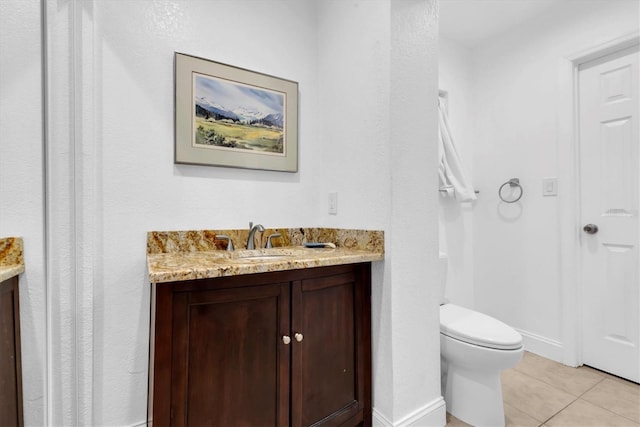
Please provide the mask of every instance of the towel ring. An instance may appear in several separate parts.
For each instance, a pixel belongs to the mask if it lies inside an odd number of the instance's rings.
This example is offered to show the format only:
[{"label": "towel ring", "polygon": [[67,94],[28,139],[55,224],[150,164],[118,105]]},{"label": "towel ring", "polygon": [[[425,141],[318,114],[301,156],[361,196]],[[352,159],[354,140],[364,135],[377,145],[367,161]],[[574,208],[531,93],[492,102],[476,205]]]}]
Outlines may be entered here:
[{"label": "towel ring", "polygon": [[[514,203],[520,200],[523,195],[523,189],[519,182],[519,178],[513,178],[501,185],[498,191],[499,198],[504,202],[507,203]],[[514,187],[518,187],[520,191],[518,197],[513,200],[507,200],[502,196],[502,192],[503,188],[508,185],[513,188]]]}]

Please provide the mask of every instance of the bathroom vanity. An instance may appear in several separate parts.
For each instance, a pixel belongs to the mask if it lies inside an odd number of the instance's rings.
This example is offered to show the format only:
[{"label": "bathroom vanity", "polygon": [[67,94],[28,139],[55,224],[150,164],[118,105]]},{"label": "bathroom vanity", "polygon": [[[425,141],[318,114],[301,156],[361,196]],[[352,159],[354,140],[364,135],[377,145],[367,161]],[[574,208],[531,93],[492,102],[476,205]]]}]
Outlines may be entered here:
[{"label": "bathroom vanity", "polygon": [[[149,409],[149,420],[155,425],[247,425],[252,426],[371,425],[371,262],[383,259],[382,233],[361,231],[359,237],[351,240],[331,234],[338,247],[334,249],[312,249],[291,245],[270,249],[227,251],[220,249],[217,235],[233,236],[235,231],[225,230],[218,232],[192,232],[167,238],[159,246],[165,248],[194,248],[199,246],[206,250],[159,252],[153,249],[165,237],[150,233],[147,258],[152,291]],[[284,243],[303,243],[295,235],[302,230],[302,238],[311,238],[314,232],[323,233],[322,229],[278,230]]]},{"label": "bathroom vanity", "polygon": [[21,238],[2,238],[0,242],[0,426],[23,426],[21,347],[19,297],[19,275],[24,271],[24,267]]}]

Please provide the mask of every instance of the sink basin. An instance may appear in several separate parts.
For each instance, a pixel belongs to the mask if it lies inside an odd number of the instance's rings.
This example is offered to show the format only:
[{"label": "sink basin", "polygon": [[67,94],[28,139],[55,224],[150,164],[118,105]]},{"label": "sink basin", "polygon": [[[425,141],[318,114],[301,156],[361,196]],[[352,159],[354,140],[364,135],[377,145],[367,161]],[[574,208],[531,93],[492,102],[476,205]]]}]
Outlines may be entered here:
[{"label": "sink basin", "polygon": [[268,248],[249,250],[238,250],[233,253],[233,258],[241,260],[247,260],[264,261],[285,259],[293,257],[302,253],[300,250],[287,247],[288,248]]},{"label": "sink basin", "polygon": [[264,254],[262,255],[246,255],[237,257],[240,259],[251,260],[275,260],[288,258],[292,256],[293,255],[272,255]]}]

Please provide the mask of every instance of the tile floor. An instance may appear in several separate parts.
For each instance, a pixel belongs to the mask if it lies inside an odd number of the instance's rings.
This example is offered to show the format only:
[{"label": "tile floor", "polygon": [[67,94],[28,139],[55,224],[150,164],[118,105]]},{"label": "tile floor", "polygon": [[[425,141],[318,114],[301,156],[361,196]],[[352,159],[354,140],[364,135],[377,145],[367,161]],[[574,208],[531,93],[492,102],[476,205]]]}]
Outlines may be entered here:
[{"label": "tile floor", "polygon": [[[513,368],[505,370],[502,374],[503,397],[505,410],[506,426],[539,427],[591,427],[640,427],[640,386],[636,384],[588,367],[571,368],[526,351],[523,360]],[[470,426],[447,413],[447,427]]]}]

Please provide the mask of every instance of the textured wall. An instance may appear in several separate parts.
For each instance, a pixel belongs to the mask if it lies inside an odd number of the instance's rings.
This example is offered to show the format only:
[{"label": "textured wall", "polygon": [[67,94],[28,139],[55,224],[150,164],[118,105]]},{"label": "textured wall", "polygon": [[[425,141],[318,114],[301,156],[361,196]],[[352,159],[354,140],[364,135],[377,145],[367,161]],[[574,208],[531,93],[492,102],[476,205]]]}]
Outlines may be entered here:
[{"label": "textured wall", "polygon": [[[557,161],[560,93],[558,72],[561,58],[638,30],[638,1],[585,1],[563,3],[508,33],[478,47],[474,53],[476,132],[474,167],[475,180],[481,191],[479,200],[474,210],[475,294],[476,308],[519,328],[532,339],[530,347],[552,358],[561,359],[562,335],[562,311],[560,271],[563,266],[559,246],[559,219],[562,214],[558,205],[562,197],[570,197],[562,181],[558,185],[559,197],[542,197],[542,178],[561,175],[563,166]],[[511,177],[519,177],[526,193],[519,203],[508,205],[498,203],[497,188]]]},{"label": "textured wall", "polygon": [[437,60],[438,14],[436,1],[415,1],[393,0],[391,4],[391,96],[390,101],[391,187],[390,256],[387,266],[391,271],[391,286],[393,370],[393,422],[403,424],[434,425],[445,420],[439,384],[439,292],[437,276],[438,247],[437,136]]},{"label": "textured wall", "polygon": [[[145,264],[146,231],[154,230],[241,228],[253,220],[270,227],[313,226],[383,229],[388,240],[387,261],[374,265],[374,394],[383,422],[431,417],[433,412],[444,420],[439,387],[437,283],[428,272],[437,269],[437,193],[424,191],[425,182],[435,182],[435,121],[437,12],[434,1],[255,1],[153,1],[110,2],[86,1],[46,3],[48,47],[48,164],[46,181],[49,225],[49,348],[42,331],[34,340],[39,349],[33,375],[44,362],[46,350],[51,361],[49,418],[41,422],[43,410],[30,412],[33,424],[71,425],[142,425],[146,419],[149,295]],[[299,172],[294,174],[173,164],[173,57],[175,50],[298,81],[300,85]],[[36,148],[19,152],[19,158],[37,175],[43,172]],[[328,191],[339,191],[338,216],[327,215]],[[27,264],[28,280],[43,272],[42,257]],[[42,245],[42,208],[30,217]],[[2,49],[16,49],[16,44],[2,37]],[[42,176],[23,192],[37,186],[41,200]],[[40,61],[38,48],[33,48],[28,60]],[[44,399],[34,391],[32,406]],[[15,120],[26,122],[25,114],[15,113]],[[2,76],[3,97],[9,87]],[[40,28],[34,17],[30,31]],[[33,89],[34,100],[39,98],[40,88]]]},{"label": "textured wall", "polygon": [[43,253],[44,243],[42,146],[42,111],[40,5],[39,0],[2,0],[0,4],[0,237],[23,236],[25,248],[24,253],[27,270],[20,277],[21,322],[23,377],[23,392],[25,425],[44,425],[46,367],[45,270]]},{"label": "textured wall", "polygon": [[[476,106],[474,95],[474,83],[471,50],[440,36],[438,43],[439,53],[438,61],[439,67],[439,89],[447,92],[448,115],[452,133],[462,160],[471,177],[473,177],[473,156],[476,140],[474,131]],[[452,302],[470,308],[474,307],[473,266],[474,257],[473,250],[473,211],[475,203],[460,203],[451,195],[439,194],[440,250],[448,254],[448,264],[447,285],[445,297]],[[486,197],[483,193],[477,197]]]},{"label": "textured wall", "polygon": [[[318,143],[322,148],[322,156],[318,162],[322,170],[318,175],[319,201],[318,208],[327,226],[336,224],[349,228],[364,221],[374,224],[383,224],[389,220],[389,192],[391,188],[389,162],[390,145],[389,140],[389,55],[390,37],[388,0],[346,2],[338,0],[318,0],[318,55],[317,59],[318,99],[322,119],[317,122]],[[338,216],[327,215],[327,192],[338,192]]]},{"label": "textured wall", "polygon": [[[315,225],[322,221],[324,211],[319,209],[318,174],[322,174],[322,165],[315,161],[323,152],[317,136],[318,117],[314,4],[308,1],[262,2],[243,1],[199,2],[185,1],[139,2],[95,2],[91,17],[97,36],[83,59],[83,65],[94,68],[92,113],[100,118],[93,139],[85,142],[96,146],[97,172],[95,177],[101,270],[94,283],[93,424],[125,425],[144,421],[146,414],[149,285],[145,281],[145,256],[146,232],[152,230],[246,227],[251,220],[269,227]],[[295,174],[173,164],[173,60],[174,50],[298,81],[300,85],[299,172]]]}]

